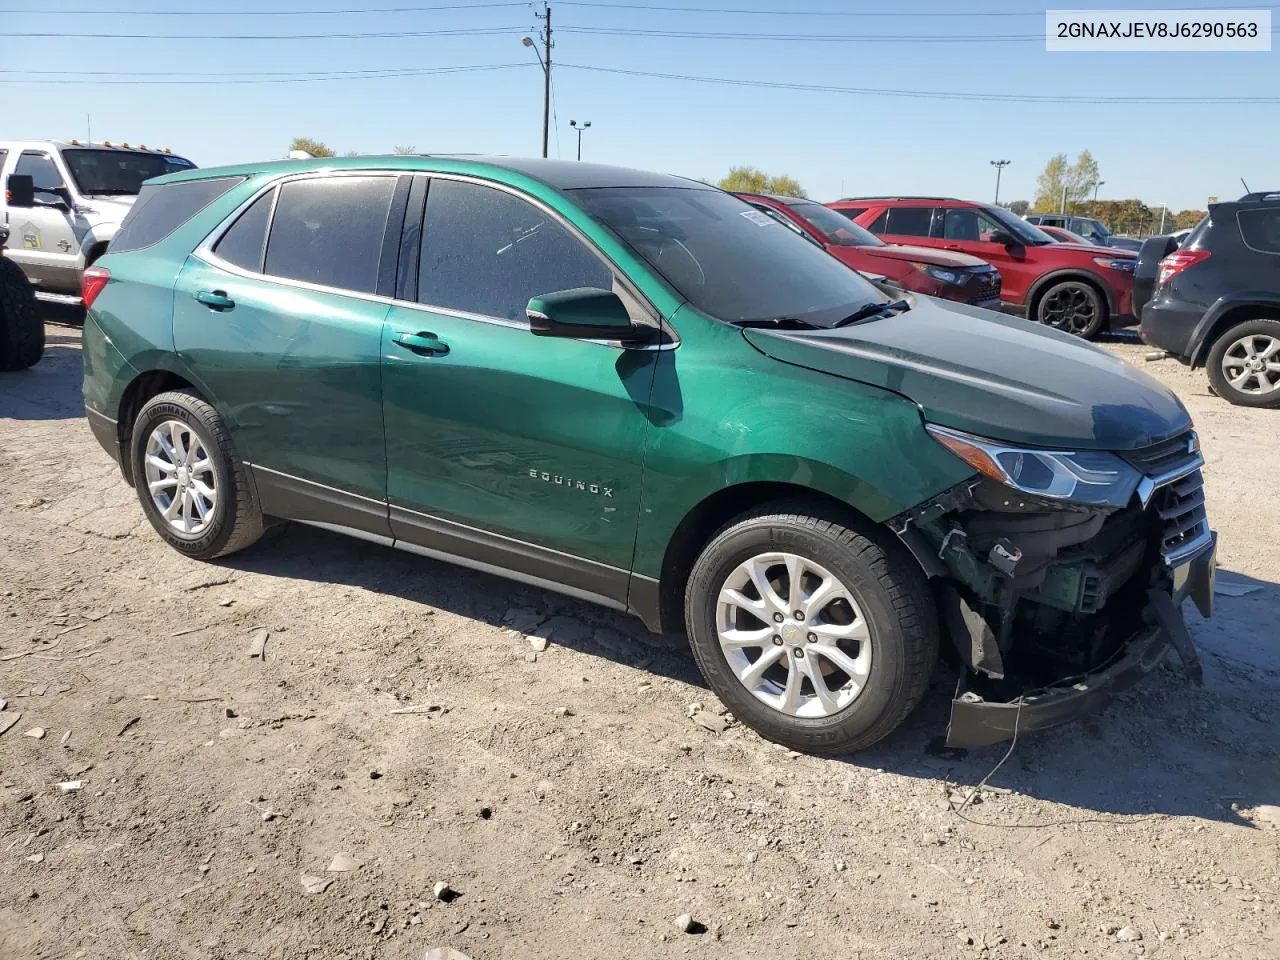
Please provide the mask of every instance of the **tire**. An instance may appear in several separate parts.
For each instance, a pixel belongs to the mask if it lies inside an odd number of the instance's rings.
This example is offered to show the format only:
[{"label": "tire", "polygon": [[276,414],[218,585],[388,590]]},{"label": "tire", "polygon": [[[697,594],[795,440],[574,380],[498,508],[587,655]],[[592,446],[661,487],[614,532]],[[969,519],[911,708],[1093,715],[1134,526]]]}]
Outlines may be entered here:
[{"label": "tire", "polygon": [[[740,720],[766,738],[799,751],[827,755],[846,754],[866,748],[896,729],[924,696],[938,658],[938,618],[925,578],[909,555],[894,543],[883,544],[859,531],[816,515],[803,504],[776,504],[732,521],[715,535],[695,562],[685,591],[686,624],[696,662],[709,686]],[[801,574],[800,607],[827,590],[824,574],[835,578],[853,603],[846,605],[840,598],[800,611],[809,617],[798,621],[790,610],[781,623],[745,569],[758,561],[778,596],[790,592],[789,554],[809,568]],[[800,681],[800,706],[786,713],[787,690],[797,669],[804,673],[817,664],[830,700],[823,703],[811,678]],[[736,651],[721,644],[721,626],[727,624],[732,637],[761,638],[755,658],[751,646]],[[840,670],[830,658],[831,635],[864,635],[859,641],[840,640],[844,661],[855,669]],[[737,595],[768,615],[757,617],[738,604],[723,602],[724,589],[740,583]],[[768,656],[776,659],[750,690],[739,674],[758,669]],[[833,692],[827,678],[844,684]]]},{"label": "tire", "polygon": [[[141,408],[135,420],[130,447],[136,492],[147,518],[160,536],[177,551],[193,559],[208,560],[233,553],[252,545],[263,533],[263,520],[255,488],[248,469],[235,452],[227,426],[216,410],[191,390],[175,390],[156,395]],[[178,500],[172,520],[165,517],[165,499],[170,506]],[[157,465],[176,461],[179,469],[162,468]],[[153,497],[151,482],[164,482]],[[188,497],[178,497],[185,488]]]},{"label": "tire", "polygon": [[[1220,397],[1235,405],[1263,408],[1280,408],[1280,321],[1260,318],[1240,323],[1223,332],[1211,347],[1206,360],[1207,373],[1211,389]],[[1247,374],[1242,383],[1239,378]]]},{"label": "tire", "polygon": [[32,287],[20,267],[14,262],[0,255],[0,371],[14,371],[28,368],[37,363],[43,354],[45,344],[43,320]]},{"label": "tire", "polygon": [[1093,339],[1106,327],[1108,318],[1106,304],[1100,293],[1089,283],[1078,280],[1065,280],[1051,285],[1038,297],[1034,318],[1037,322],[1085,339]]}]

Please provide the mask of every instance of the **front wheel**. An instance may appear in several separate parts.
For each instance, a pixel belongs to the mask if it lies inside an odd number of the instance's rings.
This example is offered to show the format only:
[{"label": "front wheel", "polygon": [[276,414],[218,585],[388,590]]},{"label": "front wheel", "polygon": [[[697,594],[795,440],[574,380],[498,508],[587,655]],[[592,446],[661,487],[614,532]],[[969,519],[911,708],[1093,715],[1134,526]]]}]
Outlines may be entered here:
[{"label": "front wheel", "polygon": [[1226,331],[1212,346],[1206,362],[1208,378],[1212,389],[1221,397],[1236,405],[1256,407],[1280,407],[1280,320],[1257,319],[1241,323]]},{"label": "front wheel", "polygon": [[1035,321],[1085,339],[1091,339],[1101,332],[1107,321],[1106,306],[1102,297],[1094,287],[1083,281],[1067,280],[1052,285],[1040,298],[1036,306]]},{"label": "front wheel", "polygon": [[746,515],[718,532],[696,561],[686,589],[686,623],[696,661],[711,688],[739,719],[768,739],[798,750],[822,754],[845,754],[870,746],[896,728],[923,697],[938,655],[937,617],[923,576],[897,544],[882,544],[852,529],[809,513],[773,509]]},{"label": "front wheel", "polygon": [[189,558],[208,560],[248,547],[262,535],[263,521],[247,466],[236,456],[227,426],[214,407],[192,391],[176,390],[157,395],[142,407],[134,423],[131,452],[136,491],[148,520],[165,541]]}]

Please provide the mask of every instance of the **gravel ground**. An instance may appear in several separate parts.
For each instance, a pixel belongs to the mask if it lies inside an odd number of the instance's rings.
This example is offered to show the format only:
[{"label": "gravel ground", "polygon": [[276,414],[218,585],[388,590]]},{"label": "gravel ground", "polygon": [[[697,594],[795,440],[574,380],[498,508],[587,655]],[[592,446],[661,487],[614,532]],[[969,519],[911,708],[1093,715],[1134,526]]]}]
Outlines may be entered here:
[{"label": "gravel ground", "polygon": [[[1219,615],[1191,626],[1205,659],[1205,686],[1196,689],[1168,665],[1098,719],[1024,740],[964,811],[954,809],[1004,755],[1004,746],[965,753],[940,747],[952,680],[940,674],[921,709],[889,740],[846,762],[789,755],[736,724],[718,732],[720,707],[698,678],[683,640],[648,635],[638,623],[564,598],[305,527],[281,527],[252,549],[216,564],[188,562],[157,539],[81,417],[79,329],[50,324],[48,355],[34,370],[0,378],[0,699],[0,958],[420,958],[430,946],[450,946],[474,958],[763,957],[789,958],[1280,957],[1280,813],[1259,805],[1280,803],[1280,662],[1275,613],[1280,596],[1279,412],[1240,410],[1208,395],[1204,378],[1169,361],[1144,366],[1179,391],[1194,415],[1207,456],[1207,496],[1221,540]],[[1143,366],[1141,345],[1120,341],[1108,348]],[[545,650],[526,637],[541,622],[551,635]]]}]

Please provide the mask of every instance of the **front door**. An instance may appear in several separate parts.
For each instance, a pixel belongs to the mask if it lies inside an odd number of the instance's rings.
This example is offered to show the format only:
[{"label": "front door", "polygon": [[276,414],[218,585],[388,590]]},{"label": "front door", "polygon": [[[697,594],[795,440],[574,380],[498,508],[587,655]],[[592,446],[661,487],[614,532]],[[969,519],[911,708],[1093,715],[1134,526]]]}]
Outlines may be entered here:
[{"label": "front door", "polygon": [[189,257],[175,286],[174,347],[232,426],[238,453],[252,464],[265,511],[388,535],[380,357],[386,301],[375,298],[389,216],[398,187],[394,174],[300,178],[285,183],[256,200],[212,247]]},{"label": "front door", "polygon": [[508,570],[624,604],[640,503],[643,447],[649,423],[646,414],[657,351],[625,350],[605,343],[532,336],[524,310],[530,297],[577,287],[613,288],[641,316],[639,303],[583,238],[543,207],[507,190],[476,182],[440,178],[430,181],[416,269],[402,294],[421,306],[395,305],[389,314],[383,348],[388,480],[391,522],[395,537],[426,551]]},{"label": "front door", "polygon": [[65,294],[78,293],[79,276],[78,267],[79,244],[74,224],[75,214],[64,199],[51,191],[67,188],[67,184],[51,156],[43,152],[28,150],[20,155],[12,173],[32,176],[35,188],[35,205],[31,207],[8,207],[10,236],[5,251],[19,265],[38,289]]},{"label": "front door", "polygon": [[1029,285],[1038,277],[1038,269],[1027,264],[1025,247],[1021,245],[1008,247],[1003,244],[991,242],[990,237],[998,230],[1008,232],[1005,228],[980,210],[970,207],[941,209],[943,248],[973,255],[989,263],[999,271],[1002,281],[1002,299],[1009,302],[1022,303]]}]

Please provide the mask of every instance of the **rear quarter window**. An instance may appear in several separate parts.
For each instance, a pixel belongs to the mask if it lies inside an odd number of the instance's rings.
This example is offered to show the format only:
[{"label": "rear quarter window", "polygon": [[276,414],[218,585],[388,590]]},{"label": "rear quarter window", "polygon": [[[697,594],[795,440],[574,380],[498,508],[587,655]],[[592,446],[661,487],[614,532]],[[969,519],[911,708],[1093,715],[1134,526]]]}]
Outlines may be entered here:
[{"label": "rear quarter window", "polygon": [[192,180],[166,184],[143,185],[137,199],[123,220],[120,228],[108,248],[109,254],[140,250],[158,243],[212,202],[242,181],[244,177],[225,177],[202,180]]},{"label": "rear quarter window", "polygon": [[923,237],[929,237],[934,211],[932,207],[895,207],[888,211],[888,226],[884,231],[890,234]]},{"label": "rear quarter window", "polygon": [[1243,240],[1248,247],[1256,251],[1272,254],[1280,254],[1280,208],[1264,209],[1242,210],[1237,213],[1237,219]]}]

